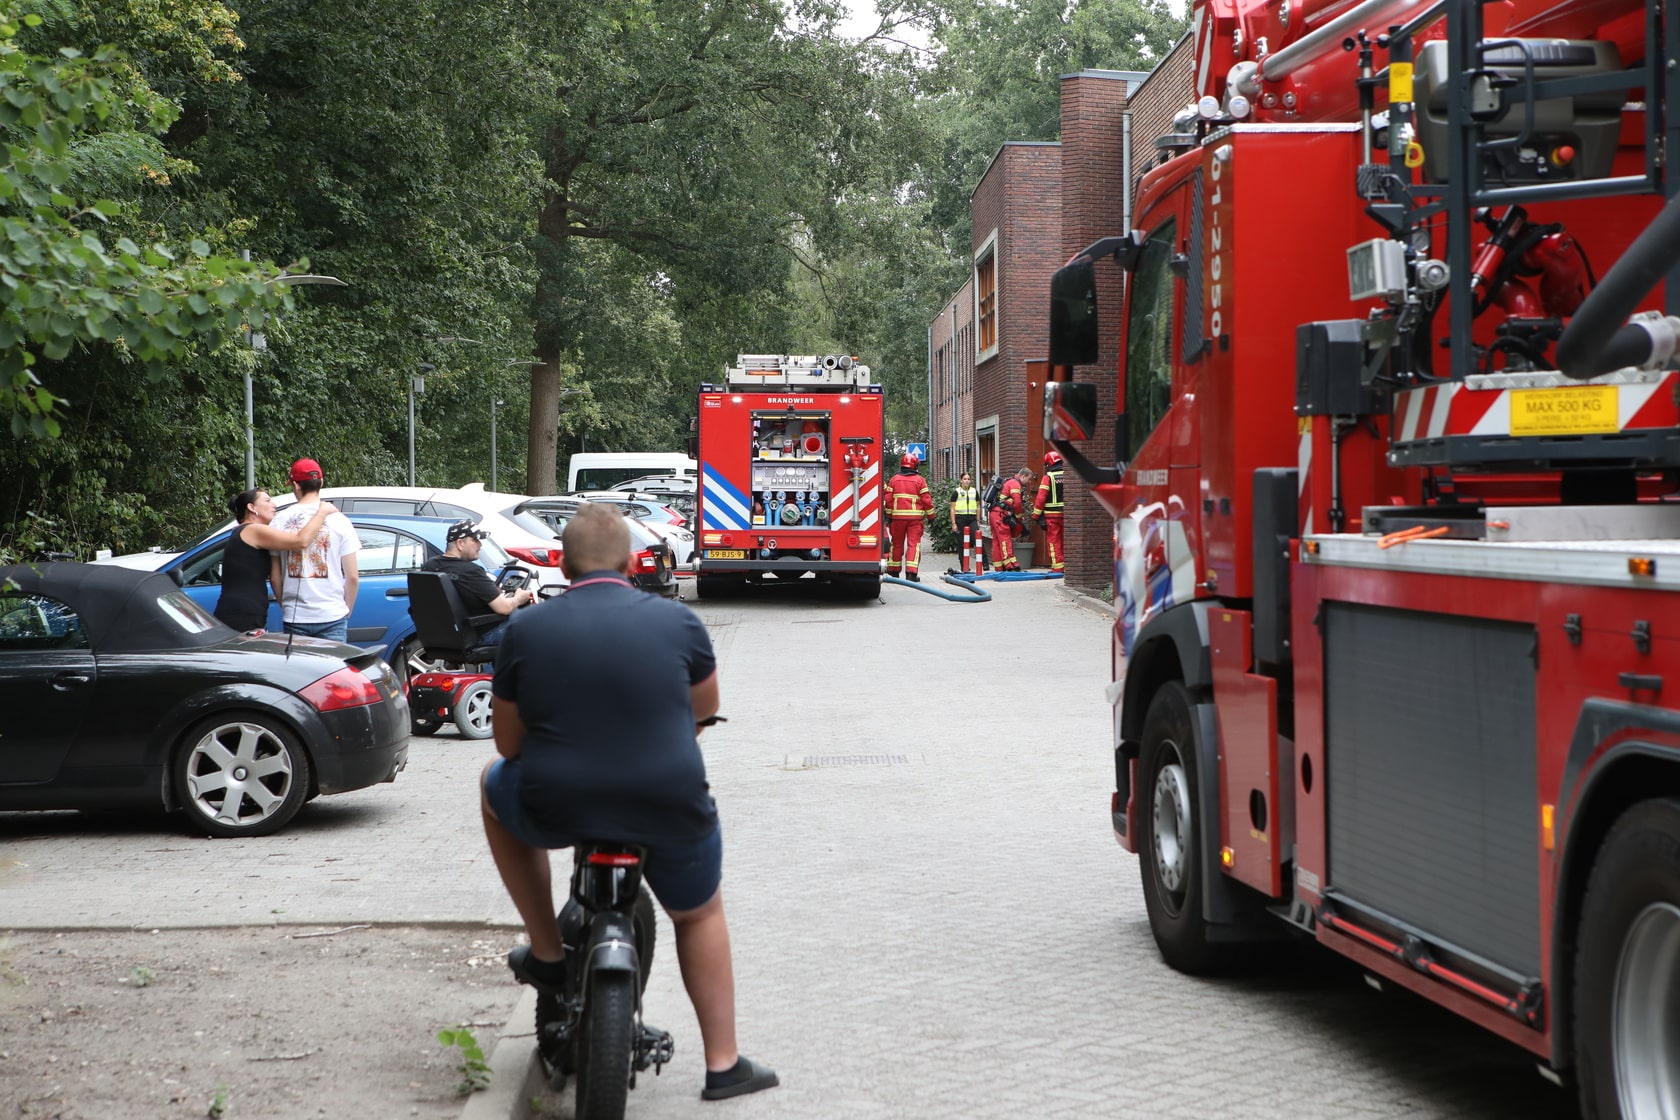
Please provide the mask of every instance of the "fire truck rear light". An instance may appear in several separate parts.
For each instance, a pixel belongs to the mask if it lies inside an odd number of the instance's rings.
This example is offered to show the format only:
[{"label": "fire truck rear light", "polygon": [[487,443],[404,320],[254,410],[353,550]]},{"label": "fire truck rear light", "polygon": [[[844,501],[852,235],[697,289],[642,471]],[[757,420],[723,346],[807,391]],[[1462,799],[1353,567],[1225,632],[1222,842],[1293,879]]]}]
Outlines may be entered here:
[{"label": "fire truck rear light", "polygon": [[702,543],[706,545],[721,545],[725,543],[724,534],[713,532],[702,534]]},{"label": "fire truck rear light", "polygon": [[1319,554],[1320,549],[1319,542],[1310,540],[1303,543],[1303,550],[1305,554],[1315,556]]},{"label": "fire truck rear light", "polygon": [[1555,843],[1555,805],[1547,803],[1541,805],[1542,850],[1553,851]]},{"label": "fire truck rear light", "polygon": [[723,547],[733,547],[735,543],[735,540],[731,534],[722,534],[720,542]]},{"label": "fire truck rear light", "polygon": [[1648,557],[1630,557],[1627,563],[1629,574],[1636,576],[1654,577],[1656,573],[1656,559]]},{"label": "fire truck rear light", "polygon": [[1233,867],[1235,861],[1234,850],[1227,846],[1220,849],[1220,857],[1221,863],[1224,868],[1229,869]]},{"label": "fire truck rear light", "polygon": [[731,402],[737,404],[742,403],[743,399],[742,395],[733,395],[731,398]]},{"label": "fire truck rear light", "polygon": [[856,548],[860,547],[860,537],[856,534],[850,534],[847,539],[847,545],[851,548]]}]

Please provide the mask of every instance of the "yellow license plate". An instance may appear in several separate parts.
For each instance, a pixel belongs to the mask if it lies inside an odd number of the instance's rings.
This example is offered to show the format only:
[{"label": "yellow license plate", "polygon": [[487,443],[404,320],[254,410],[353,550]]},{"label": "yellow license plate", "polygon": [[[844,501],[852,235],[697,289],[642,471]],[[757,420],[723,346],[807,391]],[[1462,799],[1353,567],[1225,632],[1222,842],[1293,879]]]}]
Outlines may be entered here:
[{"label": "yellow license plate", "polygon": [[738,560],[747,558],[744,550],[719,549],[708,549],[706,555],[708,559],[731,559]]},{"label": "yellow license plate", "polygon": [[1552,389],[1514,390],[1510,393],[1510,434],[1514,436],[1612,433],[1620,430],[1618,392],[1617,386],[1582,386]]}]

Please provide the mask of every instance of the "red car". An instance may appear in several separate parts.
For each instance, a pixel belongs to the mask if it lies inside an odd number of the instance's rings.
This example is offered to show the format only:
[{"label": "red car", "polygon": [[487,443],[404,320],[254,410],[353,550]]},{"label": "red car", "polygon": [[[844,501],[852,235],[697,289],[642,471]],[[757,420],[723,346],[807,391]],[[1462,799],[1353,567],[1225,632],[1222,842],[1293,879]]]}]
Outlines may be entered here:
[{"label": "red car", "polygon": [[[670,546],[660,535],[626,512],[633,552],[630,576],[633,583],[643,590],[673,598],[678,595],[675,561]],[[558,539],[565,525],[586,500],[579,498],[534,498],[522,503],[509,515],[518,525],[530,531],[544,531]]]}]

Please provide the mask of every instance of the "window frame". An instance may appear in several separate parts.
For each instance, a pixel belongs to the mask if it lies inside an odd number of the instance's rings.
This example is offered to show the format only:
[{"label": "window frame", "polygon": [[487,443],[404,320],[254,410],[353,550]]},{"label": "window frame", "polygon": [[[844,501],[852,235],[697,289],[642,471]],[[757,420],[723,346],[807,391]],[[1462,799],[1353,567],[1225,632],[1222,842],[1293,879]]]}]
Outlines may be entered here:
[{"label": "window frame", "polygon": [[1000,347],[999,301],[1000,279],[998,275],[998,231],[994,228],[973,255],[974,304],[974,339],[976,364],[996,356]]},{"label": "window frame", "polygon": [[[1124,351],[1125,386],[1124,399],[1130,450],[1134,458],[1159,425],[1171,406],[1178,337],[1176,329],[1182,309],[1182,288],[1170,267],[1178,233],[1178,217],[1175,213],[1150,230],[1143,252],[1128,280]],[[1168,307],[1167,318],[1152,325],[1147,343],[1140,335],[1140,296],[1150,292],[1153,282],[1153,294],[1149,314],[1155,313],[1164,294]],[[1156,363],[1133,360],[1143,355],[1138,346],[1163,343],[1166,348],[1158,369]],[[1146,400],[1144,393],[1164,386],[1165,392],[1160,401]],[[1147,371],[1147,380],[1134,374]]]},{"label": "window frame", "polygon": [[[0,593],[0,616],[9,616],[31,606],[47,630],[39,635],[27,634],[11,635],[0,633],[0,654],[33,654],[48,652],[91,650],[91,640],[77,610],[64,600],[38,592],[14,590]],[[54,635],[52,631],[56,620],[64,623],[63,633]]]}]

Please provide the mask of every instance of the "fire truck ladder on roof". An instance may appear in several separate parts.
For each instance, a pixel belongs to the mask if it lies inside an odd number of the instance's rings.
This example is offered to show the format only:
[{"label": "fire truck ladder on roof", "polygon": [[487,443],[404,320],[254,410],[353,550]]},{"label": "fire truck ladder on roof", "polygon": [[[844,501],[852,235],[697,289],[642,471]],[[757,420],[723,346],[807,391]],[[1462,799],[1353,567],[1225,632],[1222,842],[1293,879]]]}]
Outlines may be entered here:
[{"label": "fire truck ladder on roof", "polygon": [[[1387,158],[1359,167],[1357,190],[1397,247],[1357,246],[1350,253],[1350,281],[1394,276],[1369,258],[1373,250],[1407,260],[1403,292],[1388,288],[1389,310],[1359,325],[1375,361],[1386,361],[1393,422],[1389,459],[1391,465],[1474,471],[1562,471],[1577,497],[1586,483],[1594,501],[1622,500],[1637,471],[1680,468],[1680,425],[1670,420],[1669,394],[1679,375],[1643,358],[1607,341],[1611,334],[1655,337],[1643,328],[1622,326],[1651,289],[1664,279],[1667,315],[1680,315],[1680,256],[1664,254],[1680,224],[1680,178],[1667,167],[1680,149],[1680,79],[1680,19],[1672,18],[1675,1],[1618,7],[1644,35],[1643,61],[1626,68],[1612,38],[1547,38],[1544,28],[1590,0],[1561,0],[1530,25],[1535,37],[1486,38],[1483,0],[1438,0],[1413,19],[1371,42],[1362,35],[1343,44],[1361,51],[1362,87],[1409,91],[1387,106]],[[1526,205],[1652,194],[1670,203],[1599,280],[1576,313],[1524,319],[1509,316],[1489,350],[1475,345],[1476,321],[1500,287],[1477,273],[1480,238],[1523,227]],[[1539,395],[1588,381],[1611,390],[1592,399],[1628,405],[1611,428],[1529,423],[1519,432],[1508,407],[1557,404]],[[1616,174],[1624,120],[1640,109],[1643,155],[1638,174]],[[1372,74],[1371,48],[1387,48],[1388,72]],[[1441,296],[1447,296],[1447,330],[1430,325]],[[1447,36],[1416,41],[1445,20]],[[1522,360],[1497,364],[1497,349]],[[1425,259],[1435,245],[1446,262]]]},{"label": "fire truck ladder on roof", "polygon": [[[1445,12],[1448,23],[1447,160],[1444,200],[1447,217],[1447,261],[1452,287],[1467,297],[1478,208],[1536,202],[1649,193],[1673,197],[1680,184],[1680,176],[1665,173],[1663,154],[1680,155],[1680,114],[1668,114],[1667,106],[1680,106],[1680,70],[1665,66],[1665,59],[1680,58],[1680,19],[1665,18],[1657,3],[1645,3],[1646,47],[1642,68],[1555,78],[1537,77],[1537,61],[1550,61],[1542,52],[1562,50],[1542,40],[1484,39],[1483,0],[1445,0],[1391,35],[1391,58],[1411,57],[1411,37]],[[1643,174],[1511,183],[1491,173],[1500,149],[1519,150],[1532,138],[1536,106],[1543,101],[1625,91],[1638,86],[1644,89],[1645,166]],[[1474,300],[1455,297],[1450,304],[1450,337],[1457,341],[1471,338]],[[1474,372],[1475,350],[1466,344],[1452,347],[1450,378],[1459,381]],[[1666,285],[1667,312],[1680,314],[1680,268],[1674,268]],[[1491,123],[1509,120],[1512,109],[1523,124],[1514,135],[1489,136]]]}]

